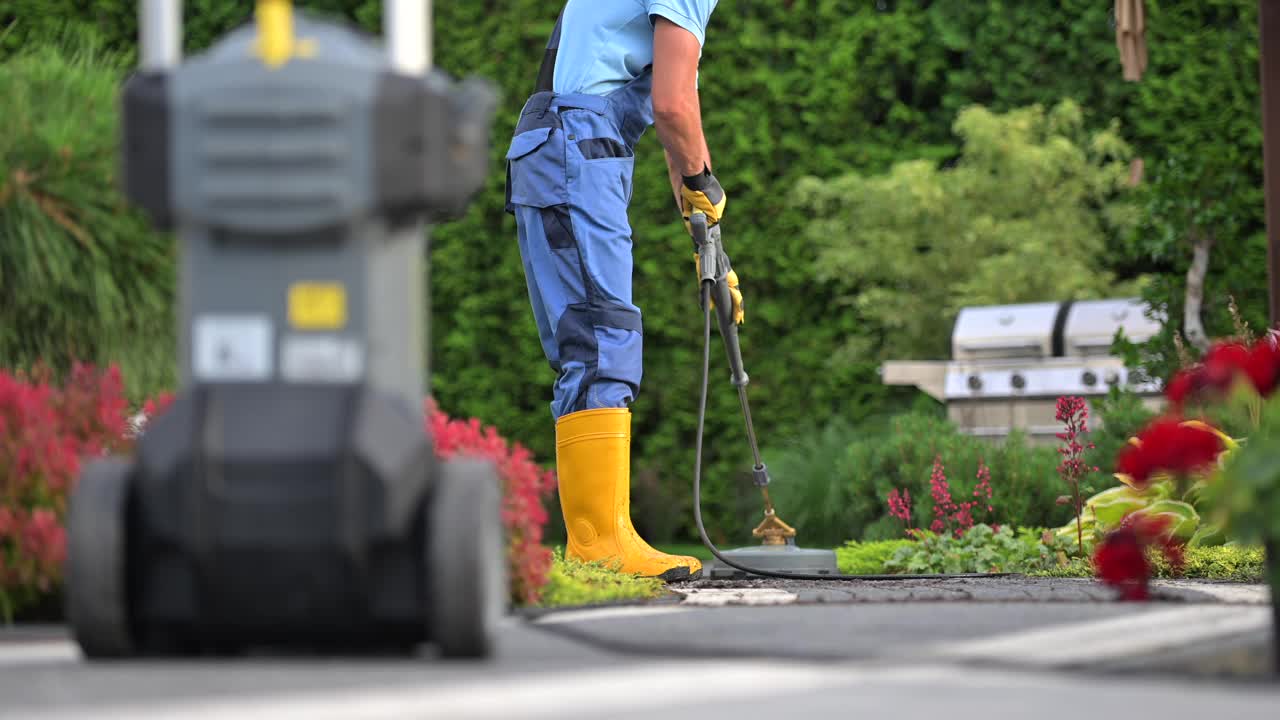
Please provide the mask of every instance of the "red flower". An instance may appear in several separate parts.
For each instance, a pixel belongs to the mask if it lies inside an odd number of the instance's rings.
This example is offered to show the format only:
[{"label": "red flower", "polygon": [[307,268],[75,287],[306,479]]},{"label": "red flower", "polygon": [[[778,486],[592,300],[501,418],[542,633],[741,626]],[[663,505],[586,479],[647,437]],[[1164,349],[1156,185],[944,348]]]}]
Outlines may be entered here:
[{"label": "red flower", "polygon": [[1267,336],[1255,343],[1251,349],[1249,355],[1244,364],[1243,370],[1258,393],[1263,396],[1268,396],[1273,392],[1280,377],[1280,350],[1273,337]]},{"label": "red flower", "polygon": [[897,488],[890,491],[888,498],[889,513],[892,517],[901,520],[909,525],[911,520],[911,499],[909,491],[904,489],[900,492]]},{"label": "red flower", "polygon": [[1189,474],[1207,467],[1215,461],[1222,448],[1221,440],[1214,433],[1200,427],[1187,425],[1175,419],[1163,419],[1152,423],[1137,436],[1138,443],[1126,445],[1117,459],[1117,471],[1130,477],[1136,487],[1144,487],[1156,471],[1165,471],[1174,474]]},{"label": "red flower", "polygon": [[1250,351],[1244,344],[1232,342],[1223,342],[1213,345],[1203,358],[1203,378],[1208,385],[1219,391],[1228,390],[1239,374],[1242,373],[1250,358]]},{"label": "red flower", "polygon": [[1206,354],[1202,363],[1176,373],[1166,386],[1165,394],[1170,403],[1179,410],[1186,402],[1207,389],[1211,389],[1219,397],[1231,389],[1232,385],[1243,375],[1261,396],[1269,396],[1280,383],[1280,349],[1274,335],[1269,334],[1249,347],[1235,341],[1215,344]]},{"label": "red flower", "polygon": [[1108,534],[1095,551],[1093,560],[1096,576],[1105,584],[1119,589],[1121,600],[1140,601],[1148,599],[1151,567],[1148,557],[1149,548],[1158,547],[1173,568],[1181,569],[1185,561],[1183,547],[1172,535],[1172,526],[1168,517],[1148,515],[1140,511],[1126,516],[1118,529]]},{"label": "red flower", "polygon": [[1150,576],[1150,566],[1138,532],[1131,526],[1123,526],[1106,536],[1095,551],[1093,560],[1096,576],[1105,584],[1119,589],[1122,601],[1143,601],[1149,598],[1148,584]]},{"label": "red flower", "polygon": [[154,398],[145,401],[142,410],[143,414],[150,419],[164,413],[172,405],[176,398],[175,393],[163,392]]},{"label": "red flower", "polygon": [[1189,398],[1203,386],[1204,378],[1199,368],[1187,370],[1181,370],[1175,374],[1166,387],[1165,391],[1166,397],[1174,407],[1181,408]]}]

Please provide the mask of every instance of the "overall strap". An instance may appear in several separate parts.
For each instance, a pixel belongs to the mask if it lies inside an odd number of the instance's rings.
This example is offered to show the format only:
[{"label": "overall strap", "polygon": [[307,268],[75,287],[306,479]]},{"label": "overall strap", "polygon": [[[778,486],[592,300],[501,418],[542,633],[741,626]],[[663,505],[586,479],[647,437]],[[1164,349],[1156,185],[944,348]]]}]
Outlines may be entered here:
[{"label": "overall strap", "polygon": [[554,73],[557,53],[560,42],[564,8],[558,17],[552,34],[549,40],[539,72],[537,81],[536,92],[549,92],[553,90]]}]

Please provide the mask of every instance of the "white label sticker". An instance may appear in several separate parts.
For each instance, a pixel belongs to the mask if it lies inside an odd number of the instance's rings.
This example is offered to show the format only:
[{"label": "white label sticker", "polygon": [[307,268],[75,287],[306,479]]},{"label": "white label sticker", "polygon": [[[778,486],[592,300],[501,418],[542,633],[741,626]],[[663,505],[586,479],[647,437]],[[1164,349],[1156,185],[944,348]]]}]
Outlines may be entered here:
[{"label": "white label sticker", "polygon": [[355,382],[362,378],[364,367],[363,347],[358,341],[335,336],[317,335],[284,337],[281,347],[281,373],[285,380],[291,382]]},{"label": "white label sticker", "polygon": [[243,315],[209,315],[196,317],[193,326],[193,371],[197,379],[210,382],[245,381],[265,381],[271,379],[273,362],[272,343],[273,339],[272,324],[269,316]]}]

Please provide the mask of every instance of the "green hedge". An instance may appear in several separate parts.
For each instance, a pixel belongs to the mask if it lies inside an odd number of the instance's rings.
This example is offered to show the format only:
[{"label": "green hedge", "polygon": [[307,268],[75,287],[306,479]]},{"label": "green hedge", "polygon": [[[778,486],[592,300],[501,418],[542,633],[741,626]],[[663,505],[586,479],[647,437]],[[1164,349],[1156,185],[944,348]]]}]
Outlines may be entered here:
[{"label": "green hedge", "polygon": [[[1189,127],[1210,128],[1229,115],[1236,129],[1220,138],[1247,157],[1257,148],[1256,5],[1252,0],[1185,0],[1148,2],[1152,70],[1141,84],[1122,82],[1108,2],[1081,0],[1010,2],[999,0],[736,0],[720,4],[713,20],[701,74],[706,129],[717,169],[730,195],[724,236],[742,279],[748,308],[743,338],[758,429],[768,449],[803,434],[815,421],[839,415],[857,420],[901,396],[882,387],[870,362],[831,363],[828,358],[860,328],[836,303],[834,289],[813,282],[814,250],[803,238],[806,216],[786,201],[788,189],[802,176],[879,171],[904,158],[949,159],[957,149],[949,128],[960,108],[980,102],[997,111],[1070,97],[1087,110],[1090,127],[1101,127],[1114,116],[1138,151],[1155,161],[1171,143],[1194,143]],[[465,219],[437,230],[432,247],[434,392],[446,410],[484,418],[547,459],[553,455],[553,430],[547,405],[553,376],[543,360],[529,313],[512,218],[502,213],[502,155],[518,109],[530,87],[560,0],[440,0],[435,3],[436,61],[448,71],[492,77],[505,91],[488,187]],[[638,525],[650,534],[689,534],[689,490],[701,328],[687,238],[673,212],[659,145],[651,131],[639,147],[632,218],[636,250],[635,293],[646,322],[646,378],[635,411]],[[759,506],[740,469],[750,467],[732,390],[717,365],[708,428],[708,507],[716,541],[742,536],[755,518],[738,515]],[[11,0],[0,14],[0,53],[49,39],[62,24],[95,29],[112,46],[131,53],[135,28],[133,0]],[[250,4],[239,0],[187,0],[187,50],[199,49],[250,14]],[[336,12],[376,30],[381,18],[375,0],[316,0],[298,5]],[[1250,220],[1213,267],[1215,273],[1249,254]],[[1261,268],[1234,268],[1242,287],[1253,287]],[[1165,266],[1174,287],[1183,263],[1171,255]],[[1262,184],[1256,163],[1246,169],[1254,187]],[[1135,251],[1124,262],[1143,265]],[[1241,209],[1253,219],[1257,203]]]},{"label": "green hedge", "polygon": [[149,231],[140,213],[126,207],[121,196],[111,190],[116,181],[116,89],[123,75],[117,58],[81,38],[69,37],[65,52],[40,44],[0,64],[0,97],[4,98],[3,118],[9,131],[0,134],[0,321],[0,355],[4,367],[29,368],[44,359],[59,373],[69,370],[73,359],[103,364],[119,362],[136,400],[173,383],[173,259],[170,239]]}]

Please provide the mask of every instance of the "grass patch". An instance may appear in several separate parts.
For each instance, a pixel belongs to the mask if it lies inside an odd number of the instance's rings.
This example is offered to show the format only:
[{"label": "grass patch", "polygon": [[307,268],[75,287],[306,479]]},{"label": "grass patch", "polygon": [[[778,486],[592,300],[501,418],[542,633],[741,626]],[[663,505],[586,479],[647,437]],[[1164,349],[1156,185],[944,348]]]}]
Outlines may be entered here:
[{"label": "grass patch", "polygon": [[[1151,558],[1154,571],[1153,576],[1160,579],[1187,579],[1247,583],[1265,583],[1265,557],[1262,547],[1228,546],[1189,548],[1185,551],[1187,561],[1181,574],[1176,574],[1164,558],[1156,553]],[[1073,557],[1068,565],[1045,570],[1030,571],[1025,574],[1031,577],[1093,578],[1093,569],[1090,562]]]},{"label": "grass patch", "polygon": [[[1247,583],[1265,583],[1265,553],[1262,547],[1235,545],[1218,546],[1190,548],[1185,549],[1185,564],[1181,573],[1176,573],[1160,553],[1154,553],[1150,556],[1154,571],[1152,576],[1162,579],[1189,579]],[[1089,561],[1073,557],[1068,565],[1027,572],[1028,577],[1063,577],[1086,578],[1093,577],[1093,567]]]},{"label": "grass patch", "polygon": [[665,593],[665,583],[658,579],[637,577],[610,569],[601,562],[589,563],[563,557],[563,548],[556,548],[548,582],[543,589],[540,605],[546,607],[559,607],[656,598]]},{"label": "grass patch", "polygon": [[[1186,551],[1186,565],[1183,576],[1189,577],[1238,582],[1259,583],[1265,581],[1265,553],[1261,547],[1233,545],[1211,547],[1191,548]],[[1155,565],[1158,577],[1172,577],[1171,570],[1162,558],[1157,558]]]},{"label": "grass patch", "polygon": [[861,542],[852,541],[836,549],[838,568],[842,574],[869,575],[886,573],[885,563],[900,548],[910,546],[913,541],[905,539]]},{"label": "grass patch", "polygon": [[[1152,553],[1153,576],[1162,579],[1189,579],[1247,583],[1265,583],[1265,553],[1261,547],[1242,545],[1217,546],[1189,548],[1185,550],[1185,564],[1181,573],[1177,575],[1159,553]],[[886,567],[890,559],[903,548],[910,548],[917,543],[906,539],[868,542],[851,541],[836,550],[840,572],[847,574],[893,574],[897,572],[912,572],[910,568],[899,570]],[[998,558],[1009,566],[1001,569],[1031,577],[1091,578],[1095,575],[1092,565],[1087,559],[1069,558],[1066,564],[1037,562],[1035,567],[1030,566],[1032,556],[1029,552],[1024,558],[1005,556]],[[940,568],[933,567],[917,570],[921,572],[940,572]]]}]

